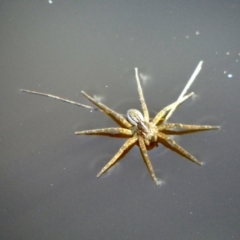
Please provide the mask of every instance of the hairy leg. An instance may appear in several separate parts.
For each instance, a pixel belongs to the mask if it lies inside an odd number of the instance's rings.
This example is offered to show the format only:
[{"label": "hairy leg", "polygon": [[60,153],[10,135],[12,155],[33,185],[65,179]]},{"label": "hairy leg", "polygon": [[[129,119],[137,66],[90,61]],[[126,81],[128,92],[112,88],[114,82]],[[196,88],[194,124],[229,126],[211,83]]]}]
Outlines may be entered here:
[{"label": "hairy leg", "polygon": [[135,76],[137,83],[138,91],[140,99],[142,109],[143,113],[144,119],[146,122],[149,122],[149,114],[146,103],[144,97],[140,81],[138,74],[138,68],[135,68]]},{"label": "hairy leg", "polygon": [[145,162],[151,175],[151,176],[157,186],[159,184],[154,172],[151,162],[147,153],[147,150],[145,145],[144,140],[142,136],[139,136],[139,146]]},{"label": "hairy leg", "polygon": [[[178,98],[177,101],[181,100],[186,93],[188,89],[189,89],[191,85],[194,81],[197,76],[201,70],[203,62],[204,61],[200,61],[193,73],[189,80],[188,81],[186,85]],[[167,121],[175,110],[176,106],[174,107],[170,110],[166,116],[165,121]]]},{"label": "hairy leg", "polygon": [[24,92],[38,95],[43,96],[49,97],[52,98],[63,101],[64,102],[65,102],[76,105],[82,107],[87,108],[93,110],[98,110],[100,109],[94,108],[93,107],[83,104],[79,103],[66,99],[62,98],[58,96],[53,95],[46,93],[39,92],[35,91],[33,91],[25,89],[21,89],[22,92]]},{"label": "hairy leg", "polygon": [[113,119],[119,123],[121,123],[124,127],[129,128],[132,126],[122,115],[116,112],[105,105],[97,101],[93,98],[83,91],[82,90],[82,94],[90,101],[101,109],[108,115]]},{"label": "hairy leg", "polygon": [[208,130],[215,130],[220,128],[220,126],[203,125],[193,125],[177,123],[167,123],[165,124],[164,124],[158,127],[159,131],[166,130],[179,130],[177,129],[184,130],[197,130],[201,131]]},{"label": "hairy leg", "polygon": [[105,134],[110,135],[114,135],[112,136],[119,134],[120,136],[120,134],[124,136],[132,136],[133,134],[131,130],[130,129],[120,128],[101,128],[103,129],[99,129],[87,130],[75,132],[76,135],[103,135]]},{"label": "hairy leg", "polygon": [[180,99],[180,100],[173,103],[169,105],[164,108],[153,118],[152,122],[156,125],[157,125],[162,118],[167,112],[173,108],[175,108],[183,102],[185,101],[193,95],[195,94],[192,91],[190,94],[186,95]]},{"label": "hairy leg", "polygon": [[167,142],[174,149],[180,152],[181,153],[187,158],[192,161],[201,166],[202,165],[200,161],[197,160],[194,156],[189,153],[183,148],[179,145],[173,140],[168,136],[162,133],[158,133],[158,137],[163,140]]},{"label": "hairy leg", "polygon": [[138,136],[133,136],[133,137],[127,140],[122,146],[119,150],[114,156],[101,170],[98,174],[97,177],[101,176],[101,175],[113,165],[126,150],[135,144],[138,138],[136,137]]}]

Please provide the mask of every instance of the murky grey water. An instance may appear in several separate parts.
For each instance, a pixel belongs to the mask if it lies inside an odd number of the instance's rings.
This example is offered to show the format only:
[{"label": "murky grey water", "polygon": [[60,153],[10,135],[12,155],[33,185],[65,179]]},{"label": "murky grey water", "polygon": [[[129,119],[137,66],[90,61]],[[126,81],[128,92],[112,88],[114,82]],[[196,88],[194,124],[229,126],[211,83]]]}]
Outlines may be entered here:
[{"label": "murky grey water", "polygon": [[[6,1],[0,5],[0,47],[1,51],[0,64],[0,95],[1,109],[0,124],[1,178],[0,218],[1,224],[0,239],[237,239],[240,233],[239,174],[239,117],[240,85],[239,11],[240,5],[238,1],[199,3],[194,2],[134,1],[129,2],[109,1],[94,3],[87,1],[46,1],[37,1]],[[172,102],[177,98],[200,60],[204,60],[203,69],[190,89],[197,93],[197,97],[183,104],[171,117],[172,122],[221,125],[221,130],[190,134],[176,137],[177,141],[206,165],[199,167],[173,152],[161,146],[148,152],[157,176],[166,183],[161,188],[155,186],[139,153],[138,147],[134,147],[113,169],[98,179],[94,176],[123,144],[124,140],[104,137],[84,136],[74,136],[76,130],[115,126],[114,122],[105,115],[48,98],[21,93],[19,89],[24,88],[53,94],[86,104],[91,104],[80,94],[81,90],[101,98],[102,102],[120,112],[124,113],[130,108],[139,108],[138,94],[134,77],[134,66],[149,79],[142,84],[148,106],[152,114]]]}]

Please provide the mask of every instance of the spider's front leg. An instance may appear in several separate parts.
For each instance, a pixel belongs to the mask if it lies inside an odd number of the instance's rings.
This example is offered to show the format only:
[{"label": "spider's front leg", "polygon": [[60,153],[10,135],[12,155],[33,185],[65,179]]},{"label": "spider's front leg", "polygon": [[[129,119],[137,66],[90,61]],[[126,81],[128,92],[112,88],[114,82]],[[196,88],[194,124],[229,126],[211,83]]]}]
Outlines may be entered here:
[{"label": "spider's front leg", "polygon": [[144,97],[140,81],[138,74],[138,68],[135,68],[135,76],[137,84],[138,89],[139,97],[141,103],[142,111],[143,109],[144,120],[147,122],[149,122],[149,114],[148,110]]},{"label": "spider's front leg", "polygon": [[97,101],[93,98],[83,91],[82,90],[82,94],[90,101],[101,109],[105,113],[110,116],[113,120],[120,124],[122,127],[131,128],[132,126],[122,115],[111,109],[105,105]]},{"label": "spider's front leg", "polygon": [[76,135],[110,135],[114,136],[116,135],[120,135],[128,137],[133,135],[132,131],[129,129],[121,128],[117,128],[118,127],[114,128],[105,128],[99,129],[87,130],[75,132]]}]

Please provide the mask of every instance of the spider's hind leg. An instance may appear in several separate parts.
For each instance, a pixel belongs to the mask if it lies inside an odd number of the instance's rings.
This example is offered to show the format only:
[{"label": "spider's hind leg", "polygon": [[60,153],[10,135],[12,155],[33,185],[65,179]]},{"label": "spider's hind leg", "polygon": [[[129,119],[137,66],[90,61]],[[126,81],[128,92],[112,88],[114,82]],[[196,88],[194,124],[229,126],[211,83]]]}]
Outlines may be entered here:
[{"label": "spider's hind leg", "polygon": [[189,153],[183,148],[179,145],[172,139],[166,135],[160,132],[158,134],[159,139],[161,139],[166,142],[174,149],[178,152],[180,153],[188,159],[192,161],[201,166],[203,164],[198,160],[194,157],[194,156]]},{"label": "spider's hind leg", "polygon": [[147,153],[146,144],[145,146],[144,140],[142,136],[139,136],[139,147],[141,151],[143,157],[150,173],[152,178],[157,186],[158,184],[159,186],[159,182],[155,175],[154,170],[152,166],[151,162]]},{"label": "spider's hind leg", "polygon": [[119,150],[114,156],[101,170],[97,175],[97,177],[99,177],[113,165],[116,163],[116,162],[126,150],[133,146],[136,142],[138,138],[136,137],[138,136],[133,136],[133,137],[127,140],[122,146]]},{"label": "spider's hind leg", "polygon": [[220,128],[220,126],[203,125],[193,125],[177,123],[167,123],[162,125],[158,128],[160,131],[165,130],[171,130],[176,131],[180,129],[181,130],[197,131],[212,130],[216,130]]}]

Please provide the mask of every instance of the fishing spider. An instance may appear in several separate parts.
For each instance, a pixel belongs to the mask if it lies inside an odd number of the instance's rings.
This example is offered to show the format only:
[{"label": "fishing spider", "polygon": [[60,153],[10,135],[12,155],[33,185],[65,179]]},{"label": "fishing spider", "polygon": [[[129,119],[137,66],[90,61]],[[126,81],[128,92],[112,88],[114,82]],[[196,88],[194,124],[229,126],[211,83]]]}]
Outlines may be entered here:
[{"label": "fishing spider", "polygon": [[120,159],[123,154],[136,144],[139,146],[141,153],[151,175],[151,176],[157,186],[159,182],[156,177],[148,155],[147,150],[158,145],[159,142],[168,145],[173,150],[199,165],[201,165],[201,162],[197,160],[194,156],[189,153],[178,144],[171,138],[167,134],[177,130],[188,131],[200,131],[205,130],[218,129],[220,126],[200,125],[192,125],[177,123],[166,123],[167,120],[176,107],[195,94],[192,92],[187,95],[180,96],[178,100],[162,109],[154,118],[150,118],[147,106],[144,98],[142,89],[138,75],[138,71],[135,67],[135,73],[139,96],[143,115],[140,111],[133,109],[128,110],[126,117],[123,115],[111,109],[93,98],[83,91],[82,94],[95,105],[100,109],[93,108],[89,106],[78,103],[52,95],[23,89],[20,91],[32,93],[58,99],[63,101],[95,110],[99,110],[108,115],[122,127],[114,127],[90,130],[87,130],[75,132],[76,135],[103,135],[119,137],[120,136],[129,138],[122,146],[109,162],[105,165],[97,175],[99,177]]}]

